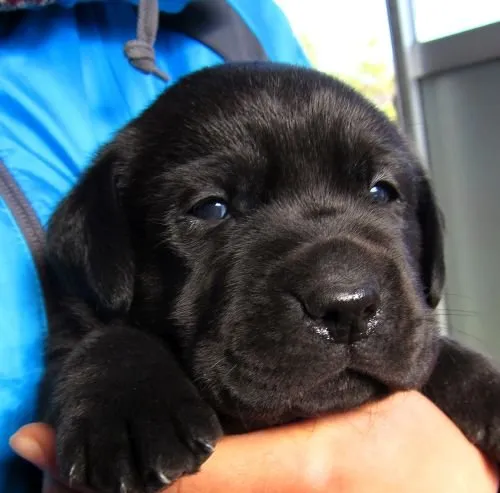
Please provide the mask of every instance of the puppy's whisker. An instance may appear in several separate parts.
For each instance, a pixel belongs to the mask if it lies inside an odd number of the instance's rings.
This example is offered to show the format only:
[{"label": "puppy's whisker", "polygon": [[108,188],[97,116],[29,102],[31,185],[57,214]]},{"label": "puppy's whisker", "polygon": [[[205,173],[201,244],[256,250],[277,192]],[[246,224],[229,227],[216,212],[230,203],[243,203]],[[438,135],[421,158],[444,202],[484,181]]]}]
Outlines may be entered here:
[{"label": "puppy's whisker", "polygon": [[[212,365],[209,368],[208,366],[207,372],[211,372],[212,371],[222,363],[225,359],[226,358],[222,357]],[[230,373],[231,369],[228,373]]]},{"label": "puppy's whisker", "polygon": [[156,249],[166,246],[170,243],[169,242],[168,238],[164,238],[160,237],[157,242],[153,244],[153,248]]},{"label": "puppy's whisker", "polygon": [[453,336],[453,334],[459,334],[463,336],[463,337],[481,344],[484,347],[486,347],[486,343],[487,344],[485,340],[479,337],[467,332],[462,329],[458,329],[453,327],[450,328],[450,332]]},{"label": "puppy's whisker", "polygon": [[455,313],[444,313],[444,315],[446,315],[451,318],[451,317],[456,318],[471,318],[473,319],[478,317],[478,314],[469,314],[463,313],[465,314]]},{"label": "puppy's whisker", "polygon": [[449,309],[442,309],[436,310],[436,313],[441,314],[460,314],[477,315],[480,313],[479,312],[475,310],[464,310],[451,308]]},{"label": "puppy's whisker", "polygon": [[480,315],[476,312],[461,312],[445,311],[443,312],[437,312],[436,314],[438,315],[450,317],[467,318],[476,318]]},{"label": "puppy's whisker", "polygon": [[453,293],[447,292],[446,295],[447,298],[453,297],[455,298],[459,298],[465,300],[472,301],[473,299],[473,297],[464,295],[463,294]]},{"label": "puppy's whisker", "polygon": [[[242,411],[240,406],[240,402],[237,398],[236,401],[235,406],[238,417],[243,429],[247,432],[251,429],[248,423],[244,413]],[[244,388],[242,382],[242,376],[240,372],[239,383],[239,388]],[[235,363],[228,373],[228,375],[238,366]]]}]

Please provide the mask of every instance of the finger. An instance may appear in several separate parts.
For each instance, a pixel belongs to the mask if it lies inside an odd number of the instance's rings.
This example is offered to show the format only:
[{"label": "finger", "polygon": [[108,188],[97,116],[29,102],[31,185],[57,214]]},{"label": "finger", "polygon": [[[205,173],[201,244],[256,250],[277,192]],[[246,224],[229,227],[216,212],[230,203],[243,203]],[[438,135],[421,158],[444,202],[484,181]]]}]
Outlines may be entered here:
[{"label": "finger", "polygon": [[22,427],[10,438],[9,443],[11,447],[17,454],[38,467],[53,474],[56,472],[55,443],[55,434],[51,427],[42,423],[32,423]]}]

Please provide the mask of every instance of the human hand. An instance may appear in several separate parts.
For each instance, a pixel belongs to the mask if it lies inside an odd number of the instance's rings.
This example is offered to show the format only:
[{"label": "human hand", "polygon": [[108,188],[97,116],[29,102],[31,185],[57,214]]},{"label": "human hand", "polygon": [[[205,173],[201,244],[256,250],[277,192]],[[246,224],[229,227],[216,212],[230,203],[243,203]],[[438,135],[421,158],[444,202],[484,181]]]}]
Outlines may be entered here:
[{"label": "human hand", "polygon": [[[496,471],[475,447],[469,443],[454,424],[428,400],[417,392],[397,393],[386,399],[349,412],[243,435],[224,437],[198,474],[184,477],[165,490],[164,493],[218,493],[222,491],[234,491],[240,493],[356,492],[385,493],[450,492],[498,493],[498,479]],[[11,440],[12,447],[22,456],[47,472],[43,493],[72,493],[70,489],[50,478],[57,477],[54,434],[50,427],[36,422],[23,428]]]}]

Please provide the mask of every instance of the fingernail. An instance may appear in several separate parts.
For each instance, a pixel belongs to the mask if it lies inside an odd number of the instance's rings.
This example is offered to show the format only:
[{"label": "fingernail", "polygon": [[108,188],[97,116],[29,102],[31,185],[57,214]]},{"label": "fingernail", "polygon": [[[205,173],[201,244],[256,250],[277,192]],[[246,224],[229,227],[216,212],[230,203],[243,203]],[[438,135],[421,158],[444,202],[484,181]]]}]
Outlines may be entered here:
[{"label": "fingernail", "polygon": [[17,432],[9,438],[9,444],[14,451],[19,455],[27,460],[31,462],[39,463],[43,458],[43,452],[38,442],[30,438],[25,437],[21,436]]}]

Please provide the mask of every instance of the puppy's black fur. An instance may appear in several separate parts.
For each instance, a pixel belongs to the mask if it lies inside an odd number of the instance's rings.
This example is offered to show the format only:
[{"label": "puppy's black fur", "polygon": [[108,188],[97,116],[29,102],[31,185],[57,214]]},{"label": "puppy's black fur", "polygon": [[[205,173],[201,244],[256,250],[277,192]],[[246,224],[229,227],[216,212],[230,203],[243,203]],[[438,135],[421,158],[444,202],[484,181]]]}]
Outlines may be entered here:
[{"label": "puppy's black fur", "polygon": [[[461,428],[467,436],[495,459],[500,459],[500,376],[485,359],[440,336],[433,314],[442,292],[444,269],[440,217],[427,177],[397,129],[367,101],[339,81],[315,71],[270,64],[240,64],[208,69],[187,77],[167,91],[99,153],[93,165],[57,210],[49,227],[47,256],[59,302],[59,316],[48,338],[47,369],[42,395],[45,420],[56,428],[59,461],[63,474],[73,482],[106,491],[147,492],[199,468],[224,430],[238,432],[352,408],[398,389],[423,389]],[[228,215],[215,215],[227,206]]]}]

